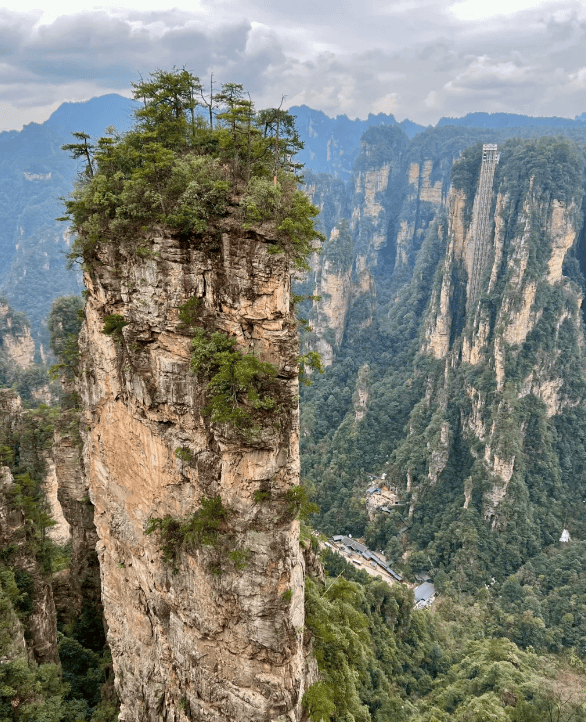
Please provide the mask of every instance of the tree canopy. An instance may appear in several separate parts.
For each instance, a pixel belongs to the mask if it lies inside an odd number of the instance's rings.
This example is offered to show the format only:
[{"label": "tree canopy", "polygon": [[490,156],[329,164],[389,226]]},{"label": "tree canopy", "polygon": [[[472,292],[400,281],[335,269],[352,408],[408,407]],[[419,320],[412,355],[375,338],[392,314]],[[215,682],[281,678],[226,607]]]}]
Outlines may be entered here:
[{"label": "tree canopy", "polygon": [[[302,178],[295,175],[300,166],[293,161],[294,153],[303,147],[290,114],[280,108],[257,110],[241,84],[225,82],[217,93],[211,85],[209,97],[204,95],[199,78],[186,70],[169,71],[157,70],[146,79],[133,84],[134,97],[143,104],[135,111],[134,127],[127,133],[119,136],[115,131],[91,144],[84,133],[73,134],[82,142],[65,145],[74,158],[86,159],[86,172],[81,174],[77,187],[65,204],[76,238],[70,258],[88,263],[100,243],[125,243],[139,248],[153,228],[163,224],[178,234],[192,239],[206,234],[217,220],[232,212],[246,225],[268,224],[276,241],[275,250],[285,252],[298,267],[304,267],[316,241],[323,237],[312,226],[318,211],[298,188]],[[201,110],[202,106],[209,110],[209,121]]]}]

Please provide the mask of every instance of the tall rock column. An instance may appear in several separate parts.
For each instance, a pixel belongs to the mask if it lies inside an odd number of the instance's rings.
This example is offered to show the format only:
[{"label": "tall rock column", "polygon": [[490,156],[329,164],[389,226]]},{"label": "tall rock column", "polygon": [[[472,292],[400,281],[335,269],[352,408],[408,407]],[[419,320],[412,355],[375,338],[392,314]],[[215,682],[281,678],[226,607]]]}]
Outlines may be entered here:
[{"label": "tall rock column", "polygon": [[[290,307],[290,267],[284,255],[269,253],[270,240],[227,219],[203,239],[184,241],[160,231],[148,240],[148,252],[137,253],[104,244],[85,279],[88,295],[80,341],[85,465],[95,512],[104,609],[121,707],[120,719],[129,722],[201,720],[222,721],[298,720],[306,677],[303,639],[304,566],[294,508],[295,487],[299,482],[296,323]],[[237,348],[277,367],[271,394],[278,402],[274,410],[254,411],[252,429],[213,423],[205,409],[210,397],[207,380],[190,371],[191,341],[197,327],[236,339]],[[144,534],[150,519],[164,519],[175,528],[210,500],[220,497],[225,513],[213,544],[177,544],[172,554],[163,555],[161,533]],[[103,332],[105,316],[122,316],[127,325],[109,336]],[[180,308],[191,299],[193,326],[179,318]]]}]

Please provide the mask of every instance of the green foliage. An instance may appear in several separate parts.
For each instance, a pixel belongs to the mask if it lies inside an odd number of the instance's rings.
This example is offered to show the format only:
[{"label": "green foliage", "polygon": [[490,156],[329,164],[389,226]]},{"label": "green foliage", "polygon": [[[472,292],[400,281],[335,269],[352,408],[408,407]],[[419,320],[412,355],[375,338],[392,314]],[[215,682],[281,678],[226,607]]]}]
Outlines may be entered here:
[{"label": "green foliage", "polygon": [[112,702],[100,702],[92,713],[91,722],[118,722],[119,704]]},{"label": "green foliage", "polygon": [[220,359],[216,360],[216,357],[225,352],[232,353],[237,344],[236,338],[232,338],[221,332],[213,332],[210,334],[203,329],[199,328],[195,330],[192,344],[191,369],[195,374],[206,376],[211,375],[213,369],[219,366]]},{"label": "green foliage", "polygon": [[178,328],[187,332],[193,332],[195,323],[197,322],[202,304],[202,299],[197,297],[191,297],[186,303],[179,306],[178,312],[178,316],[180,323]]},{"label": "green foliage", "polygon": [[277,405],[276,399],[264,391],[266,387],[273,389],[276,385],[271,382],[276,375],[276,369],[272,364],[260,361],[250,349],[245,355],[236,349],[237,341],[221,332],[207,332],[202,329],[195,329],[192,345],[191,369],[198,377],[209,378],[207,389],[211,396],[203,412],[211,417],[212,422],[231,425],[237,428],[244,428],[260,416],[261,412],[273,412]]},{"label": "green foliage", "polygon": [[285,494],[285,499],[287,507],[287,512],[290,516],[305,519],[311,514],[319,513],[319,507],[310,501],[307,489],[302,485],[289,487]]},{"label": "green foliage", "polygon": [[320,354],[315,351],[310,351],[299,356],[297,360],[299,367],[299,382],[308,387],[311,383],[307,369],[323,374],[324,370]]},{"label": "green foliage", "polygon": [[460,159],[455,162],[451,171],[451,178],[452,186],[456,189],[464,192],[466,196],[466,200],[464,217],[467,224],[471,222],[472,207],[478,183],[482,161],[482,149],[483,143],[479,142],[470,147],[465,149]]},{"label": "green foliage", "polygon": [[67,689],[61,681],[58,665],[47,664],[39,666],[28,664],[23,658],[0,665],[0,721],[5,722],[70,722],[76,722],[76,717],[67,714],[64,698]]},{"label": "green foliage", "polygon": [[251,552],[249,549],[234,549],[228,553],[228,558],[234,565],[237,570],[243,570],[247,565]]},{"label": "green foliage", "polygon": [[70,383],[73,379],[76,371],[79,358],[78,337],[81,328],[82,318],[83,300],[78,296],[69,296],[56,299],[52,304],[48,319],[48,327],[50,334],[50,346],[59,363],[51,367],[50,372],[53,378],[62,377]]},{"label": "green foliage", "polygon": [[[205,96],[198,78],[185,70],[157,71],[148,78],[133,85],[135,98],[142,100],[142,106],[136,110],[134,127],[127,134],[100,138],[91,149],[92,155],[88,162],[89,172],[64,204],[77,236],[69,260],[81,260],[89,269],[95,260],[95,251],[104,243],[127,245],[144,258],[148,254],[149,230],[163,223],[180,236],[201,238],[231,209],[239,209],[247,222],[270,220],[278,229],[278,249],[285,251],[298,267],[303,267],[319,234],[313,230],[313,218],[319,213],[296,187],[298,182],[293,173],[297,168],[290,158],[301,147],[291,115],[279,109],[269,109],[257,112],[239,84],[225,83],[220,92]],[[210,123],[206,123],[194,110],[201,101],[210,109]],[[70,144],[69,150],[85,155],[88,148]],[[217,110],[214,128],[213,110]]]},{"label": "green foliage", "polygon": [[523,648],[530,646],[537,651],[555,652],[564,649],[573,649],[581,658],[586,657],[586,606],[580,602],[586,592],[585,542],[573,542],[560,548],[552,548],[534,557],[506,580],[502,587],[498,614],[495,619],[495,625],[501,634],[508,637]]},{"label": "green foliage", "polygon": [[18,509],[23,516],[24,522],[18,532],[18,540],[25,544],[28,551],[38,562],[43,572],[49,573],[53,570],[56,559],[61,557],[61,552],[46,536],[46,529],[55,524],[50,514],[44,490],[46,467],[46,452],[51,446],[58,410],[43,405],[22,415],[17,424],[0,428],[0,447],[13,475],[14,483],[10,489],[8,501],[12,509]]},{"label": "green foliage", "polygon": [[175,453],[176,457],[187,463],[192,461],[192,455],[189,449],[179,447],[175,449]]},{"label": "green foliage", "polygon": [[99,668],[100,658],[99,654],[83,647],[76,639],[60,635],[58,647],[59,657],[63,670],[63,681],[69,685],[71,696],[78,699],[85,699],[90,707],[95,707],[100,699],[100,686],[104,680]]},{"label": "green foliage", "polygon": [[272,179],[261,177],[252,177],[247,185],[246,194],[240,203],[244,211],[244,217],[247,222],[270,220],[277,218],[281,206],[283,193],[280,183],[275,184]]},{"label": "green foliage", "polygon": [[[179,554],[183,550],[190,551],[205,545],[215,547],[218,543],[221,532],[226,530],[226,522],[228,515],[228,511],[223,505],[220,496],[208,498],[204,496],[200,501],[200,508],[182,521],[169,516],[162,518],[151,518],[145,529],[145,535],[156,533],[163,553],[163,561],[175,563]],[[241,562],[240,557],[237,561]]]},{"label": "green foliage", "polygon": [[115,338],[120,339],[122,330],[129,322],[125,320],[123,316],[119,314],[112,314],[104,316],[104,326],[102,332],[107,335],[111,335]]},{"label": "green foliage", "polygon": [[324,586],[309,579],[306,583],[306,625],[311,634],[321,680],[307,691],[303,699],[304,706],[313,721],[353,719],[377,722],[389,719],[407,720],[414,709],[405,699],[405,694],[414,695],[427,692],[431,681],[448,666],[445,654],[434,639],[436,633],[430,616],[412,611],[413,601],[412,592],[400,586],[389,587],[385,582],[371,579],[367,586],[338,577],[334,579],[327,578]]},{"label": "green foliage", "polygon": [[[501,589],[482,587],[475,596],[441,595],[434,605],[434,613],[414,611],[412,593],[400,585],[389,586],[347,563],[340,555],[325,551],[324,559],[328,575],[324,586],[309,579],[306,589],[306,626],[311,634],[321,680],[307,691],[303,703],[312,720],[334,720],[354,718],[383,722],[387,720],[482,722],[495,719],[504,722],[536,722],[546,719],[585,719],[585,667],[577,656],[538,656],[531,646],[525,652],[509,639],[504,638],[500,622],[499,595],[510,600],[507,604],[519,604],[525,595],[517,579]],[[558,574],[568,574],[584,552],[578,547],[572,555],[567,548],[557,554],[558,561],[550,566],[549,584],[556,584]],[[539,625],[530,626],[530,615],[524,614],[526,629],[539,629]]]},{"label": "green foliage", "polygon": [[84,171],[85,176],[89,178],[93,177],[93,159],[92,155],[95,149],[95,145],[87,142],[91,137],[87,134],[82,132],[73,132],[72,135],[80,142],[61,145],[62,150],[70,151],[70,157],[75,160],[82,157],[86,163]]},{"label": "green foliage", "polygon": [[171,205],[172,209],[162,220],[181,234],[187,236],[205,232],[210,218],[223,215],[226,211],[228,200],[229,183],[224,178],[223,168],[217,159],[197,156],[178,160],[172,165],[166,190],[166,205]]},{"label": "green foliage", "polygon": [[291,245],[291,254],[297,269],[304,270],[309,270],[308,258],[315,250],[314,243],[316,239],[324,242],[325,236],[315,230],[313,220],[319,213],[318,209],[312,205],[306,195],[301,191],[296,191],[293,195],[290,207],[287,211],[287,215],[277,229],[283,233],[289,238]]}]

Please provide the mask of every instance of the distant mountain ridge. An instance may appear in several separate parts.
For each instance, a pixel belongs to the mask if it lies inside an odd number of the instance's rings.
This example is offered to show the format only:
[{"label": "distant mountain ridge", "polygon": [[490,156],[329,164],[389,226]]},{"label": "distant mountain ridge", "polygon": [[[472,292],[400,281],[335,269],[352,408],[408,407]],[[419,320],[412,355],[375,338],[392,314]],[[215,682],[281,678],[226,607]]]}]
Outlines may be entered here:
[{"label": "distant mountain ridge", "polygon": [[344,179],[351,177],[355,161],[360,153],[362,135],[371,126],[398,126],[410,139],[426,128],[407,119],[401,122],[397,121],[392,114],[369,114],[366,120],[350,119],[344,114],[331,118],[321,111],[312,109],[304,105],[289,107],[289,112],[296,117],[296,127],[306,147],[298,155],[299,160],[314,173],[328,173]]},{"label": "distant mountain ridge", "polygon": [[547,117],[531,116],[509,113],[472,112],[460,118],[443,117],[437,122],[436,127],[451,125],[453,126],[483,128],[498,129],[504,128],[531,127],[547,128],[556,127],[563,128],[582,127],[586,121],[586,112],[574,119],[553,116]]},{"label": "distant mountain ridge", "polygon": [[92,136],[101,135],[107,127],[113,125],[120,133],[128,130],[132,123],[132,113],[138,103],[126,97],[115,94],[108,94],[103,96],[96,97],[84,102],[67,102],[62,104],[49,118],[43,125],[67,130],[68,132],[80,130]]}]

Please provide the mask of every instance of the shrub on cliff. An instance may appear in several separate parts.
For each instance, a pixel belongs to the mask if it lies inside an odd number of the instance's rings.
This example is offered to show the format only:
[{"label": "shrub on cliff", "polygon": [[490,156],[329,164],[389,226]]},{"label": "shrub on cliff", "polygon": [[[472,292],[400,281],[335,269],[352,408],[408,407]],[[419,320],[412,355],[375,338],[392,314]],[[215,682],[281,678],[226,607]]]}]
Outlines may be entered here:
[{"label": "shrub on cliff", "polygon": [[227,423],[241,428],[253,422],[257,412],[270,411],[276,408],[277,402],[270,393],[271,380],[276,376],[277,369],[274,365],[261,361],[252,353],[241,353],[237,348],[237,340],[221,332],[208,333],[199,327],[195,332],[192,344],[191,370],[202,378],[209,378],[207,389],[211,397],[203,412],[215,423]]}]

